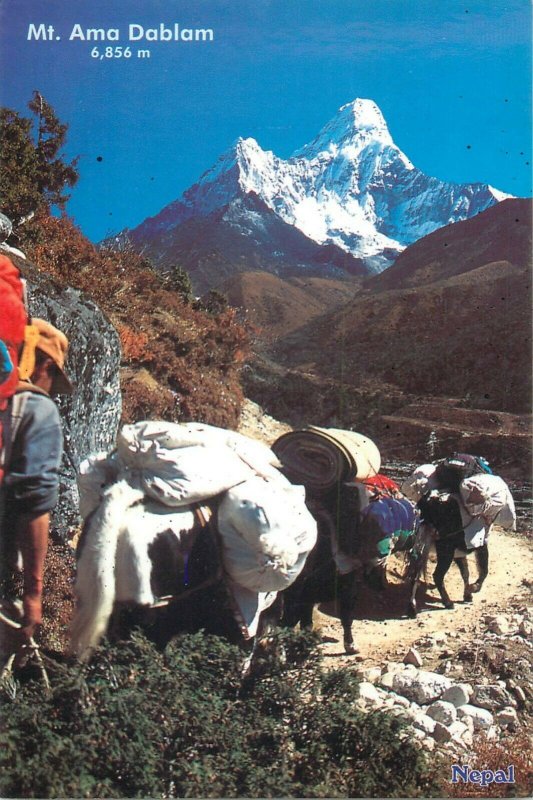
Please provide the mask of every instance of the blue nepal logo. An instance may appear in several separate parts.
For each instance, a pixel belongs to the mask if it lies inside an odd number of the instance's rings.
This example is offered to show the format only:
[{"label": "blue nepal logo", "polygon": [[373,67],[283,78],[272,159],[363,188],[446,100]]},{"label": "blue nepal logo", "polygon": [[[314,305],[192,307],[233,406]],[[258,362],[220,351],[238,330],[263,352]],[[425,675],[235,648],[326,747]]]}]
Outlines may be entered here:
[{"label": "blue nepal logo", "polygon": [[507,769],[493,770],[486,769],[482,770],[475,770],[466,765],[461,766],[457,765],[452,765],[452,773],[451,782],[455,784],[460,782],[474,784],[484,787],[493,783],[502,784],[515,784],[515,770],[514,765],[510,765]]}]

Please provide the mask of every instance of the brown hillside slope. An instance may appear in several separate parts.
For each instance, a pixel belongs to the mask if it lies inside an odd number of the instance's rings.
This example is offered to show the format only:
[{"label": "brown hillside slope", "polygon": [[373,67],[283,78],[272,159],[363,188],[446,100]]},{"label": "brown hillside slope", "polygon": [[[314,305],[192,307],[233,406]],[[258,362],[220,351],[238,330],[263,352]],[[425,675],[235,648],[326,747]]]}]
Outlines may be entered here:
[{"label": "brown hillside slope", "polygon": [[[434,261],[418,261],[418,254],[430,260],[442,242],[443,231],[437,231],[404,252],[401,268],[391,280],[386,273],[371,281],[373,292],[364,291],[340,311],[328,315],[285,338],[277,347],[277,353],[290,367],[312,363],[320,375],[330,378],[341,375],[344,382],[356,386],[369,379],[392,385],[409,394],[464,398],[470,406],[518,413],[530,411],[531,359],[531,298],[530,251],[526,223],[519,223],[520,232],[516,237],[508,235],[509,211],[531,207],[526,201],[504,202],[472,220],[446,228],[448,249],[457,255],[451,260],[442,258],[440,270]],[[476,264],[481,253],[500,253],[500,260]],[[471,239],[466,234],[471,226],[473,231]],[[484,218],[487,224],[482,233]]]},{"label": "brown hillside slope", "polygon": [[528,265],[531,252],[531,222],[533,210],[531,199],[506,199],[472,219],[446,226],[421,239],[406,249],[389,269],[367,281],[367,288],[374,292],[397,288],[418,288],[423,285],[442,280],[470,271],[490,263],[505,262],[520,266]]},{"label": "brown hillside slope", "polygon": [[307,324],[313,319],[326,312],[341,306],[354,297],[361,283],[360,278],[345,281],[314,277],[295,277],[286,279],[261,271],[251,271],[237,274],[223,286],[223,290],[232,306],[245,309],[249,320],[256,326],[260,339],[267,341],[271,341]]},{"label": "brown hillside slope", "polygon": [[314,362],[318,373],[333,379],[341,375],[344,382],[356,386],[371,378],[397,387],[411,394],[466,398],[472,406],[512,412],[528,412],[530,405],[530,270],[513,268],[510,264],[500,263],[479,268],[458,280],[443,281],[418,289],[393,290],[358,298],[341,312],[328,315],[287,337],[277,347],[278,355],[291,367]]},{"label": "brown hillside slope", "polygon": [[[406,250],[397,264],[381,275],[367,281],[354,298],[344,306],[314,318],[273,342],[267,357],[257,358],[247,374],[247,393],[273,413],[296,424],[321,424],[362,429],[396,447],[398,457],[419,457],[432,431],[436,431],[445,447],[466,447],[465,435],[474,446],[510,461],[514,458],[528,470],[530,443],[527,416],[531,407],[531,290],[530,201],[505,201],[472,220],[437,231]],[[517,415],[516,423],[502,428],[492,411]],[[462,412],[474,409],[481,411],[472,426]]]}]

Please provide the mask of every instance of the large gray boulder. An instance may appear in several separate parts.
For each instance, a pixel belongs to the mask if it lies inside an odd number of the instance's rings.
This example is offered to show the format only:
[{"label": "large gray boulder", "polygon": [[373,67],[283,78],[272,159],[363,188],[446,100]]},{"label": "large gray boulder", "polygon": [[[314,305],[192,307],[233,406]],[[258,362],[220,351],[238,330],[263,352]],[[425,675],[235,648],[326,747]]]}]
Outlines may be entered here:
[{"label": "large gray boulder", "polygon": [[419,704],[427,704],[439,699],[442,694],[452,685],[452,681],[445,676],[436,673],[420,670],[413,672],[405,670],[393,675],[392,685],[392,689],[396,692]]},{"label": "large gray boulder", "polygon": [[65,370],[75,385],[73,396],[63,396],[57,400],[63,422],[65,448],[60,477],[60,500],[54,515],[54,531],[61,539],[66,536],[70,527],[78,523],[78,495],[75,476],[80,462],[91,453],[113,448],[121,413],[121,398],[119,376],[120,346],[117,332],[96,304],[74,288],[60,286],[27,262],[13,258],[27,281],[30,314],[46,319],[64,332],[68,337],[70,344]]}]

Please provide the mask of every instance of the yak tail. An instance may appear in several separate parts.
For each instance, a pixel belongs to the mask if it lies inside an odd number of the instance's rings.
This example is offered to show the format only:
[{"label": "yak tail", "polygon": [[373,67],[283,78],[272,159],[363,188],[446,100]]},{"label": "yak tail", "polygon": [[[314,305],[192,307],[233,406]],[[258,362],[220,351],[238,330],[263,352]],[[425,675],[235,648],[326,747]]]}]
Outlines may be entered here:
[{"label": "yak tail", "polygon": [[81,660],[87,660],[106,631],[113,609],[116,591],[115,586],[115,565],[118,540],[123,529],[127,509],[143,498],[143,493],[122,480],[115,484],[106,491],[98,508],[87,520],[83,534],[74,589],[78,604],[70,628],[70,652]]}]

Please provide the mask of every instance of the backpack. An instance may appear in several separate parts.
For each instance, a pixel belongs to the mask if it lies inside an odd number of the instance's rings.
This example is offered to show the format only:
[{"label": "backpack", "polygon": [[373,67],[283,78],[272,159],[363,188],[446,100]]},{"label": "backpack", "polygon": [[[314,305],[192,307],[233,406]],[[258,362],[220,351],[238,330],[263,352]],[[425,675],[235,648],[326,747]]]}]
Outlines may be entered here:
[{"label": "backpack", "polygon": [[10,425],[8,406],[9,400],[15,392],[19,379],[18,368],[20,355],[24,341],[27,321],[27,315],[24,299],[24,284],[21,278],[20,273],[7,256],[0,254],[0,486],[3,481],[6,458],[6,446],[10,437],[9,429]]},{"label": "backpack", "polygon": [[24,301],[24,285],[19,272],[7,256],[0,254],[0,407],[5,408],[8,399],[14,392],[19,379],[17,370],[20,351],[24,341],[25,329],[27,321],[27,314]]},{"label": "backpack", "polygon": [[442,491],[447,491],[458,495],[462,481],[477,474],[484,473],[491,473],[488,463],[485,459],[473,455],[461,453],[455,453],[454,455],[443,460],[437,463],[434,475],[437,483],[437,487]]}]

